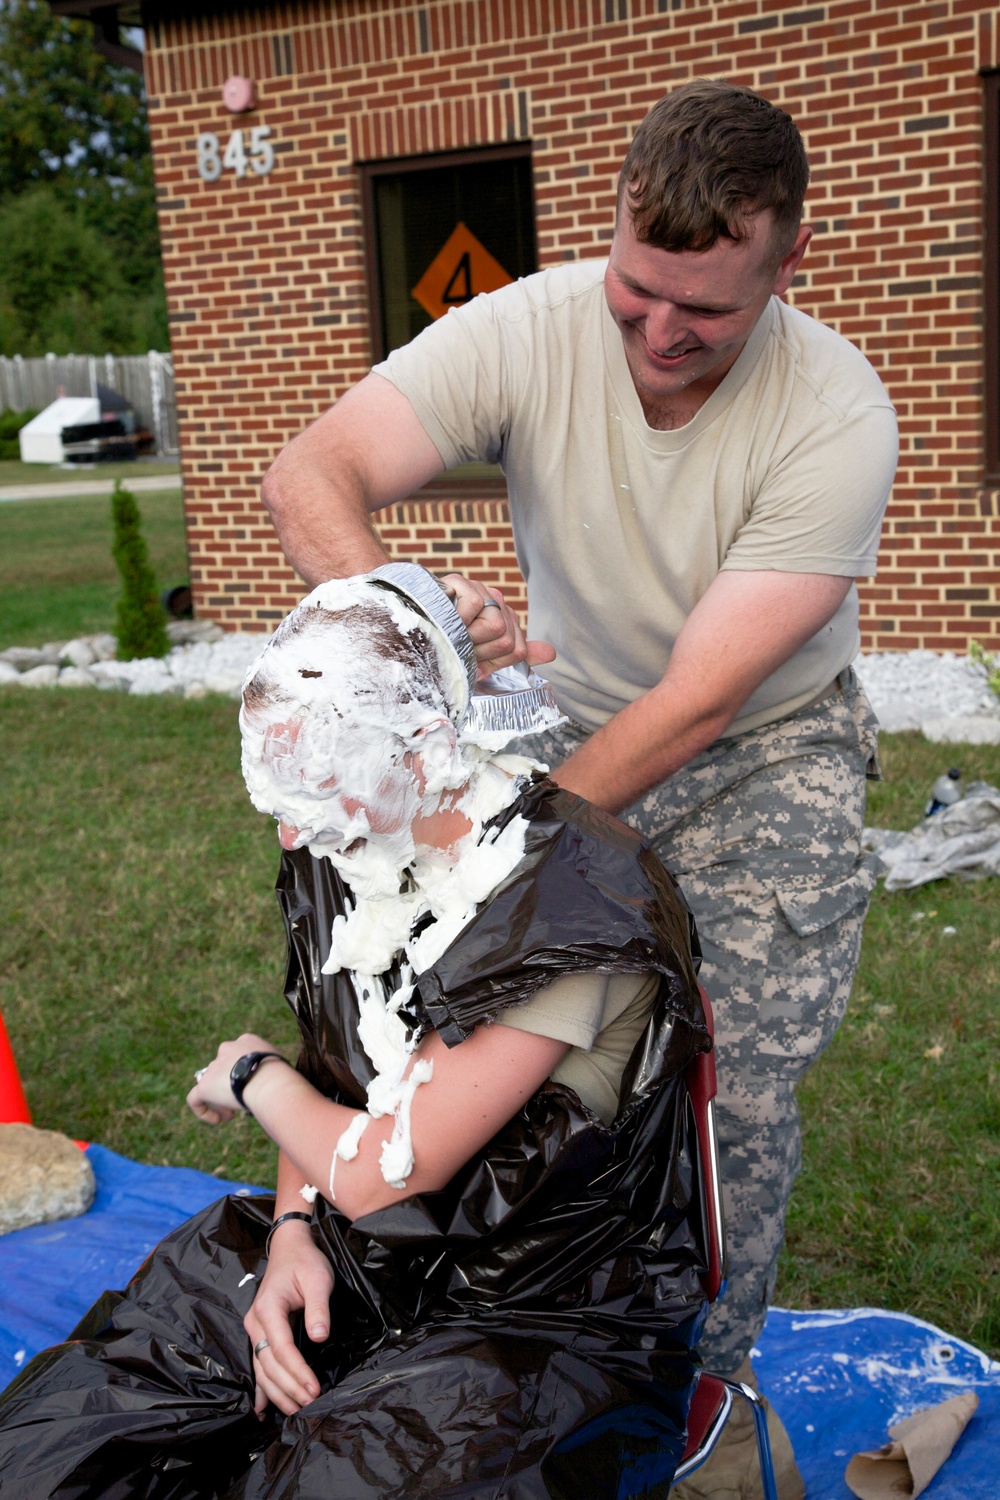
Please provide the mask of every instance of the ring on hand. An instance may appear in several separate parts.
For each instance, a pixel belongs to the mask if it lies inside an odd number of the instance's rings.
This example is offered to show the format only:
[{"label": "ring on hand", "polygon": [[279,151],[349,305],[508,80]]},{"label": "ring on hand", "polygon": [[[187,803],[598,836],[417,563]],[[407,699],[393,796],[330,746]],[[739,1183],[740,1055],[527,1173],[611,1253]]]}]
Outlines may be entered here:
[{"label": "ring on hand", "polygon": [[489,608],[503,609],[501,605],[498,601],[491,599],[486,599],[481,604],[480,609],[480,613]]},{"label": "ring on hand", "polygon": [[204,1067],[197,1070],[194,1075],[195,1081],[200,1082],[202,1078],[207,1071],[207,1067]]},{"label": "ring on hand", "polygon": [[254,1357],[259,1356],[264,1349],[269,1347],[269,1342],[267,1338],[263,1338],[254,1345],[253,1349]]}]

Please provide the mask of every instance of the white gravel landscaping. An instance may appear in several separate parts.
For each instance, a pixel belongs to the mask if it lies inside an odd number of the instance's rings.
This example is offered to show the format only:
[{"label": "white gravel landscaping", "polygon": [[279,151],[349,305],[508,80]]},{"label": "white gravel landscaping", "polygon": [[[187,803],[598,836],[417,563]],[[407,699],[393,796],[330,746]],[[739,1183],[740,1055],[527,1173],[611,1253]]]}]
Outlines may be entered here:
[{"label": "white gravel landscaping", "polygon": [[[27,687],[95,687],[140,695],[169,694],[196,698],[213,691],[238,699],[245,672],[265,645],[265,634],[225,633],[213,622],[179,621],[168,624],[168,633],[175,644],[166,657],[120,662],[114,659],[115,638],[107,634],[48,644],[39,648],[15,647],[0,651],[0,683],[15,682]],[[918,730],[935,742],[1000,744],[1000,701],[987,687],[984,669],[963,656],[920,650],[908,652],[860,655],[853,663],[885,731]]]},{"label": "white gravel landscaping", "polygon": [[853,664],[884,730],[892,732],[918,729],[931,741],[979,744],[1000,744],[1000,700],[987,687],[985,670],[962,655],[918,650],[909,652],[860,655]]},{"label": "white gravel landscaping", "polygon": [[104,634],[82,637],[69,642],[53,642],[38,648],[15,647],[0,651],[0,683],[15,682],[28,687],[91,687],[140,695],[170,694],[187,697],[201,697],[212,691],[238,699],[245,672],[263,648],[267,638],[263,633],[225,633],[215,623],[178,621],[167,624],[168,635],[175,644],[166,657],[116,661],[114,635]]}]

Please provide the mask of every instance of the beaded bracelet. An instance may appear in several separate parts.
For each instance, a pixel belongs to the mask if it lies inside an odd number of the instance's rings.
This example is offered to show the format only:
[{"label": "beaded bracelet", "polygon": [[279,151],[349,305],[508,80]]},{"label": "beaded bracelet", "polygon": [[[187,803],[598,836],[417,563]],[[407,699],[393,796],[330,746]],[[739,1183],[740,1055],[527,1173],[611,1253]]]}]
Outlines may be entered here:
[{"label": "beaded bracelet", "polygon": [[313,1222],[313,1215],[300,1211],[289,1211],[279,1216],[272,1224],[268,1233],[265,1244],[265,1258],[269,1257],[271,1240],[278,1227],[290,1220],[300,1220],[310,1224]]}]

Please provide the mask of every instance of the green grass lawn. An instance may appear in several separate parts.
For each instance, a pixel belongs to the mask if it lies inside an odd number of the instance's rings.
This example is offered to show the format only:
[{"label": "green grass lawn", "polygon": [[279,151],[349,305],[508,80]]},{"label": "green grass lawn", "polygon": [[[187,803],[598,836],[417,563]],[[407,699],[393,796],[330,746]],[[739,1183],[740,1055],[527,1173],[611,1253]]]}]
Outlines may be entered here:
[{"label": "green grass lawn", "polygon": [[[37,645],[114,628],[119,579],[111,553],[112,532],[110,498],[102,496],[77,497],[0,503],[0,649],[14,645]],[[181,490],[136,494],[143,522],[143,532],[160,591],[187,581],[188,571]]]},{"label": "green grass lawn", "polygon": [[281,998],[285,943],[272,886],[279,857],[274,825],[252,810],[241,781],[236,703],[219,698],[195,702],[80,691],[33,691],[0,688],[5,756],[0,798],[5,836],[0,847],[0,1003],[36,1123],[152,1163],[188,1165],[263,1182],[272,1177],[274,1151],[248,1119],[216,1132],[198,1124],[183,1103],[195,1068],[211,1058],[220,1039],[258,1028],[282,1045],[298,1034]]},{"label": "green grass lawn", "polygon": [[[912,891],[875,892],[865,928],[862,957],[845,1021],[829,1050],[806,1076],[799,1092],[804,1134],[804,1168],[792,1200],[776,1300],[791,1307],[874,1306],[898,1309],[930,1320],[996,1355],[1000,1354],[1000,1103],[997,1092],[1000,1025],[1000,894],[995,878],[968,884],[950,878]],[[884,783],[870,789],[869,823],[905,829],[918,823],[929,788],[942,769],[956,764],[967,782],[978,779],[1000,786],[1000,747],[934,746],[916,734],[882,736]]]},{"label": "green grass lawn", "polygon": [[[274,1153],[249,1119],[215,1131],[196,1123],[183,1104],[194,1070],[211,1055],[218,1040],[254,1028],[293,1053],[295,1029],[281,996],[284,942],[272,885],[279,855],[273,825],[251,809],[240,779],[235,703],[219,699],[199,701],[0,688],[5,772],[0,782],[0,1000],[36,1123],[96,1141],[143,1161],[181,1165],[264,1183],[272,1178]],[[998,1115],[996,1095],[1000,953],[997,882],[964,885],[948,880],[912,893],[876,893],[846,1024],[801,1088],[806,1162],[794,1195],[776,1300],[797,1307],[873,1305],[912,1312],[998,1355]],[[942,764],[958,764],[965,776],[1000,783],[1000,750],[932,746],[915,734],[884,737],[885,786],[873,788],[871,819],[886,826],[911,827]]]},{"label": "green grass lawn", "polygon": [[179,462],[171,459],[140,459],[113,463],[72,465],[52,464],[26,464],[16,460],[0,460],[0,487],[6,486],[36,484],[70,484],[78,480],[90,481],[120,478],[127,484],[129,479],[179,473]]}]

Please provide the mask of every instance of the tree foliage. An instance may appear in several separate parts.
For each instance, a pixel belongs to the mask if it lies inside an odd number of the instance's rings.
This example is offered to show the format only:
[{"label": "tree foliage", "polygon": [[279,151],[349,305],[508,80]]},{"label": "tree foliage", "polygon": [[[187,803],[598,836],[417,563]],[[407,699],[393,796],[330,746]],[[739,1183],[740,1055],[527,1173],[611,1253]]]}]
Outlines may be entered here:
[{"label": "tree foliage", "polygon": [[38,414],[37,409],[29,408],[20,412],[9,409],[0,412],[0,461],[18,460],[20,456],[19,431]]},{"label": "tree foliage", "polygon": [[166,348],[166,312],[161,279],[155,276],[145,288],[132,286],[120,275],[114,240],[89,223],[81,203],[46,184],[0,201],[0,353],[34,356],[47,352],[140,353],[151,348]]},{"label": "tree foliage", "polygon": [[165,613],[157,595],[155,578],[141,530],[139,509],[133,493],[117,482],[112,496],[113,556],[122,580],[122,591],[117,604],[117,656],[121,660],[164,656],[170,648],[165,626]]},{"label": "tree foliage", "polygon": [[130,353],[168,345],[146,109],[141,75],[126,67],[112,64],[97,52],[89,24],[52,15],[43,0],[0,0],[0,353],[31,355],[44,352]]}]

